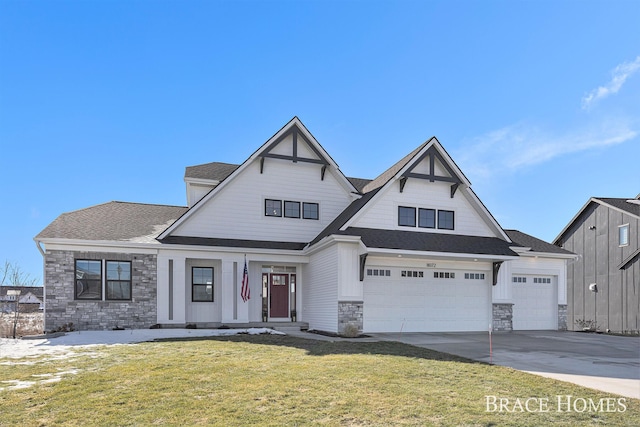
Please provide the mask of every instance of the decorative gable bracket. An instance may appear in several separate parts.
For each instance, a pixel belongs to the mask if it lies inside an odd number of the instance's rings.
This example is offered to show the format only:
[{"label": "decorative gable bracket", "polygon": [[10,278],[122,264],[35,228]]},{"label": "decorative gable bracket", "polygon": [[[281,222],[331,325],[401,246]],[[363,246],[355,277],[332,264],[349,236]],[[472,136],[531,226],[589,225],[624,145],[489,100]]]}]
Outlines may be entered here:
[{"label": "decorative gable bracket", "polygon": [[359,258],[359,263],[360,271],[359,278],[361,282],[364,280],[365,274],[365,270],[366,260],[368,255],[366,252],[365,254],[361,254]]},{"label": "decorative gable bracket", "polygon": [[[407,179],[410,178],[423,179],[432,182],[439,181],[452,183],[451,190],[451,198],[453,198],[458,188],[462,181],[455,172],[444,159],[440,153],[432,146],[416,160],[410,168],[403,175],[400,180],[400,192],[402,193],[406,184]],[[413,172],[417,165],[427,158],[429,159],[429,174],[417,173]],[[442,164],[450,176],[435,175],[435,162],[436,158]]]},{"label": "decorative gable bracket", "polygon": [[[288,160],[294,163],[302,162],[322,165],[321,172],[321,180],[324,180],[326,170],[330,163],[325,157],[304,135],[297,126],[294,125],[286,132],[264,149],[260,155],[260,173],[264,173],[264,168],[265,158],[271,158],[283,160]],[[292,148],[291,155],[279,154],[271,152],[283,141],[290,136],[292,137]],[[314,158],[302,157],[298,155],[298,139],[299,137],[318,158]]]}]

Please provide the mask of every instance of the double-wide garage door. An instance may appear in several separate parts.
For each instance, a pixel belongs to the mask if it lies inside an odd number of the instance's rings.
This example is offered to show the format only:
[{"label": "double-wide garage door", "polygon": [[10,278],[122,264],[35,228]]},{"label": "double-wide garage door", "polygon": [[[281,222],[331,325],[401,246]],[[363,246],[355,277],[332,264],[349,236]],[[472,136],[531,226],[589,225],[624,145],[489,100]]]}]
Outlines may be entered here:
[{"label": "double-wide garage door", "polygon": [[[486,273],[455,271],[435,271],[429,270],[419,271],[408,269],[368,268],[364,283],[364,296],[363,319],[365,332],[437,332],[460,331],[487,331],[491,322],[491,291],[490,274]],[[377,271],[377,275],[370,274]]]}]

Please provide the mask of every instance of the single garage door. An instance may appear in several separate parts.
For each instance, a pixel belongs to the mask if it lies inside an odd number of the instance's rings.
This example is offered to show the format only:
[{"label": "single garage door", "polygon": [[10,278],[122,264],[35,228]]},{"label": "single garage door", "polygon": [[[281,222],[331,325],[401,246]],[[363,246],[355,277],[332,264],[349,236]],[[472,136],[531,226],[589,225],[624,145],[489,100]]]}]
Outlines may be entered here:
[{"label": "single garage door", "polygon": [[513,330],[557,330],[557,293],[556,278],[553,276],[545,276],[523,275],[514,274],[512,279],[513,291]]},{"label": "single garage door", "polygon": [[488,330],[491,317],[491,287],[489,272],[439,271],[402,268],[368,267],[365,275],[364,286],[364,295],[363,318],[365,332],[436,332],[459,331],[481,331]]}]

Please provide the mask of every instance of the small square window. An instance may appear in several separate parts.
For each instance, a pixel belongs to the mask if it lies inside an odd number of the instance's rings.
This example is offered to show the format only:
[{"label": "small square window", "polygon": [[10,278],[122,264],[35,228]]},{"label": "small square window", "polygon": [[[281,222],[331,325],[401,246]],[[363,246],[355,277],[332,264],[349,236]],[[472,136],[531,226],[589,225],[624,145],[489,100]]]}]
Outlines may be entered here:
[{"label": "small square window", "polygon": [[421,270],[418,274],[418,277],[423,278],[424,276],[423,272]]},{"label": "small square window", "polygon": [[378,269],[374,269],[373,271],[373,275],[376,276],[380,275],[379,274],[379,270]]},{"label": "small square window", "polygon": [[435,228],[436,224],[435,222],[436,216],[435,209],[422,209],[422,208],[418,210],[418,226],[424,228]]},{"label": "small square window", "polygon": [[265,202],[265,216],[280,217],[282,217],[282,201],[280,200],[266,199]]},{"label": "small square window", "polygon": [[305,203],[307,202],[303,203],[303,219],[307,219],[318,220],[319,218],[319,204],[317,203]]},{"label": "small square window", "polygon": [[440,210],[438,212],[438,228],[441,229],[454,230],[454,211]]},{"label": "small square window", "polygon": [[290,201],[285,201],[284,204],[284,216],[288,218],[300,218],[300,202]]},{"label": "small square window", "polygon": [[465,279],[469,279],[469,273],[465,273]]},{"label": "small square window", "polygon": [[438,278],[439,277],[439,273],[438,272],[434,272],[434,278]]},{"label": "small square window", "polygon": [[372,276],[373,272],[372,274],[372,269],[367,269],[367,274],[368,276]]},{"label": "small square window", "polygon": [[406,207],[400,206],[398,209],[398,226],[405,226],[416,227],[416,208],[410,207]]},{"label": "small square window", "polygon": [[389,277],[391,276],[391,272],[390,270],[386,270],[385,273],[386,276]]},{"label": "small square window", "polygon": [[480,274],[480,279],[483,280],[485,279],[485,274],[483,273]]}]

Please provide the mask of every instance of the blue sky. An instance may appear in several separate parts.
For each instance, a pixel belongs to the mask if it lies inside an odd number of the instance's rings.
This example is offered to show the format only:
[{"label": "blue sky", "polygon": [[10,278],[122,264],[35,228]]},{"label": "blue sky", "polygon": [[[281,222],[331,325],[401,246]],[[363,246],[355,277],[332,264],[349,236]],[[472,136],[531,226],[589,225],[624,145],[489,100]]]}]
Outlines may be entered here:
[{"label": "blue sky", "polygon": [[3,197],[0,206],[0,262],[10,260],[34,277],[42,278],[42,260],[32,238],[61,213],[113,200],[176,205],[185,205],[184,167],[214,161],[240,163],[290,119],[298,116],[349,177],[373,178],[432,136],[436,136],[469,178],[476,193],[504,228],[514,228],[551,242],[590,197],[633,197],[640,192],[640,2],[634,1],[322,1],[1,1],[0,6],[0,182]]}]

